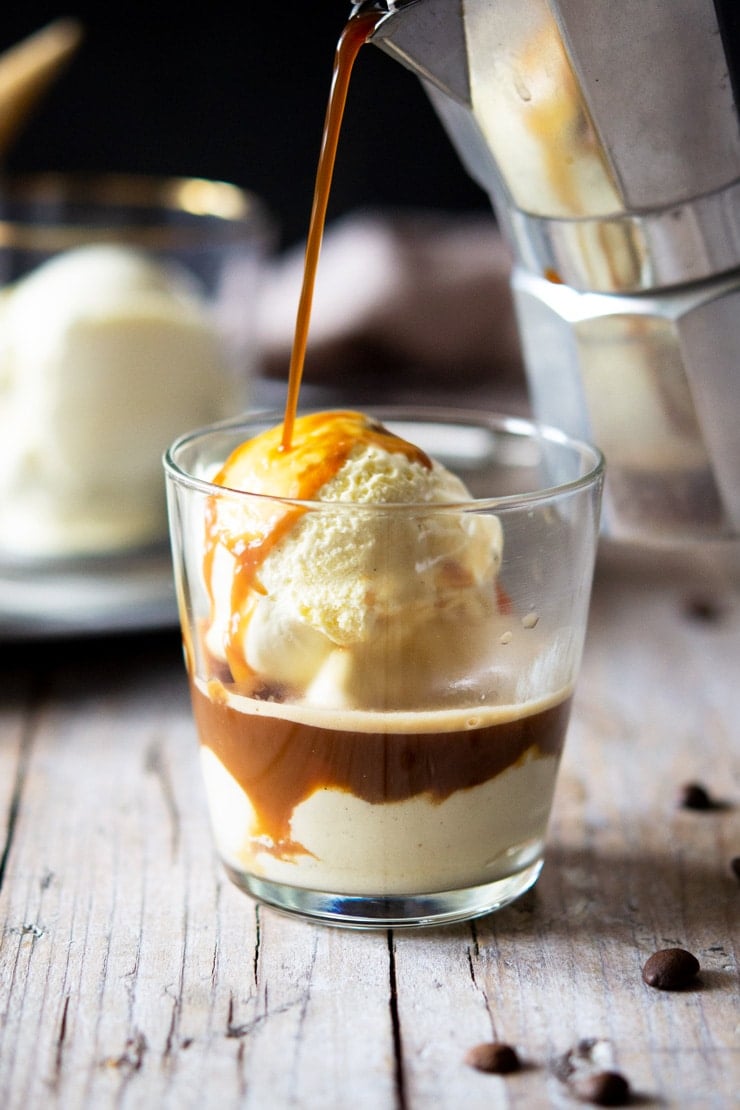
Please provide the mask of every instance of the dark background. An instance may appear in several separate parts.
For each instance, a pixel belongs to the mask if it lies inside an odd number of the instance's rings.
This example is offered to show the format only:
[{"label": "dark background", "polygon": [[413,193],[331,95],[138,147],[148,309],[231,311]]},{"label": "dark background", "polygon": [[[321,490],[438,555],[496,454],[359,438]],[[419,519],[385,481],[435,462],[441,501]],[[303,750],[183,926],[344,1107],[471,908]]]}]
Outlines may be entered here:
[{"label": "dark background", "polygon": [[[336,42],[352,7],[349,0],[244,0],[240,5],[202,4],[183,6],[91,3],[69,8],[35,2],[5,5],[0,23],[0,51],[10,46],[59,16],[75,16],[86,28],[83,43],[63,74],[50,88],[6,156],[7,171],[52,170],[112,171],[200,176],[229,181],[260,193],[274,214],[284,246],[305,236]],[[465,174],[416,77],[375,47],[362,48],[353,75],[336,168],[329,218],[364,207],[419,207],[452,211],[489,209],[485,196]]]}]

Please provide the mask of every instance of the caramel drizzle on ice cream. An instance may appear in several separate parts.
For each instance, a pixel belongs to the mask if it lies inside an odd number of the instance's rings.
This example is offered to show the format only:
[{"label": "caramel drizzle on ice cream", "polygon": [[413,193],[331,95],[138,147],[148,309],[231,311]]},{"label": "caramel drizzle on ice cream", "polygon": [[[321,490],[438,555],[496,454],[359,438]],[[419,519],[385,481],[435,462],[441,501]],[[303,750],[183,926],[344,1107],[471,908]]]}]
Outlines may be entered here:
[{"label": "caramel drizzle on ice cream", "polygon": [[243,658],[243,634],[252,612],[249,595],[264,593],[259,581],[259,568],[272,550],[291,529],[306,510],[304,506],[296,503],[314,500],[323,486],[333,478],[356,447],[375,446],[391,453],[397,453],[427,468],[432,468],[431,460],[423,451],[364,414],[350,410],[336,410],[306,414],[295,420],[290,451],[283,447],[284,427],[278,425],[245,442],[234,450],[212,481],[219,486],[254,495],[246,505],[241,499],[235,518],[222,510],[228,500],[221,496],[210,500],[207,513],[204,570],[205,583],[211,584],[215,554],[219,545],[225,546],[235,561],[231,601],[232,619],[225,651],[234,679],[244,679],[251,673]]}]

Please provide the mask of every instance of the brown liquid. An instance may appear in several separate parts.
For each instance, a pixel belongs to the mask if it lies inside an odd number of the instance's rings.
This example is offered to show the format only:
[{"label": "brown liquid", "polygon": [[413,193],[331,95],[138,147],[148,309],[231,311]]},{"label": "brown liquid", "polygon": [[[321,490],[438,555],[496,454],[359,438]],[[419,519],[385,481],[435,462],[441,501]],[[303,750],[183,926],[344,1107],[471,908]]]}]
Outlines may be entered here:
[{"label": "brown liquid", "polygon": [[290,374],[283,429],[283,449],[290,449],[305,358],[316,273],[320,252],[339,135],[352,68],[361,47],[374,30],[383,15],[376,13],[359,13],[349,19],[340,37],[336,51],[331,89],[325,122],[306,247],[303,282],[299,303],[290,367]]},{"label": "brown liquid", "polygon": [[343,790],[374,805],[402,801],[424,793],[439,803],[456,791],[485,783],[521,760],[526,754],[558,756],[562,750],[570,711],[570,697],[537,712],[462,731],[382,733],[316,726],[279,717],[241,712],[227,703],[224,696],[211,700],[192,683],[191,690],[195,718],[203,746],[209,747],[249,797],[257,817],[256,834],[271,838],[277,857],[289,857],[305,850],[290,840],[290,823],[294,809],[319,789]]}]

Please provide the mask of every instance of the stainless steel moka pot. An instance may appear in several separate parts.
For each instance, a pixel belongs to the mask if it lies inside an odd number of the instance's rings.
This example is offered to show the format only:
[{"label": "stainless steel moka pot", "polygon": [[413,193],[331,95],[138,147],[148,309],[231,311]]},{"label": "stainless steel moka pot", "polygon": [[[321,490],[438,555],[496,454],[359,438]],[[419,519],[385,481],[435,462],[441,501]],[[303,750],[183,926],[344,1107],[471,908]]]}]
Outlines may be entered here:
[{"label": "stainless steel moka pot", "polygon": [[609,461],[604,513],[605,531],[619,537],[672,541],[740,534],[740,133],[731,72],[740,69],[730,29],[732,0],[376,0],[353,9],[385,12],[370,40],[417,73],[467,170],[490,196],[500,227],[514,253],[512,285],[532,405],[536,417],[601,446]]}]

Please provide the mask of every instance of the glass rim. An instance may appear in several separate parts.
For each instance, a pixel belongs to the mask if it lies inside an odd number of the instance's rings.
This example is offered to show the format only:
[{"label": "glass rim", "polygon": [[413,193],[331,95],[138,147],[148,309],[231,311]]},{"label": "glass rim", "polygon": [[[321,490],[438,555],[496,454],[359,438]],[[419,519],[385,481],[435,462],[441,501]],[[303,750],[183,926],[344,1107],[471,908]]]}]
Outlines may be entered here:
[{"label": "glass rim", "polygon": [[[18,214],[0,216],[0,248],[53,249],[53,237],[127,238],[133,235],[157,238],[169,244],[197,242],[200,237],[213,235],[214,227],[220,229],[225,239],[242,237],[270,239],[273,232],[273,218],[264,200],[255,192],[230,182],[199,177],[133,173],[69,171],[0,174],[0,201],[32,207],[42,204],[90,205],[92,209],[131,209],[131,218],[110,226],[103,226],[81,217],[67,223],[62,216],[35,223]],[[136,212],[157,211],[192,218],[192,224],[156,226],[137,222]]]},{"label": "glass rim", "polygon": [[[566,482],[518,493],[485,497],[473,497],[453,502],[359,502],[293,498],[279,495],[253,492],[222,485],[191,474],[176,462],[175,455],[188,445],[259,422],[268,427],[282,423],[284,412],[270,408],[250,410],[238,416],[190,430],[177,437],[163,454],[162,460],[167,479],[196,492],[211,496],[247,497],[268,503],[278,503],[307,510],[358,511],[391,513],[396,512],[449,512],[498,511],[550,501],[590,488],[602,480],[606,465],[604,454],[597,446],[568,434],[557,428],[530,418],[472,409],[406,405],[362,406],[361,410],[382,421],[420,420],[450,427],[467,424],[482,429],[555,445],[574,451],[591,464],[583,474]],[[312,406],[299,409],[299,415],[312,412],[331,411],[339,407]]]}]

